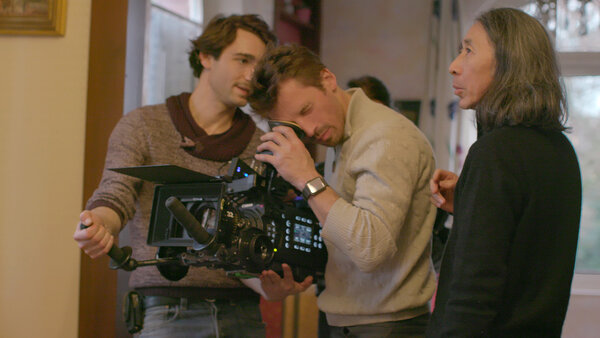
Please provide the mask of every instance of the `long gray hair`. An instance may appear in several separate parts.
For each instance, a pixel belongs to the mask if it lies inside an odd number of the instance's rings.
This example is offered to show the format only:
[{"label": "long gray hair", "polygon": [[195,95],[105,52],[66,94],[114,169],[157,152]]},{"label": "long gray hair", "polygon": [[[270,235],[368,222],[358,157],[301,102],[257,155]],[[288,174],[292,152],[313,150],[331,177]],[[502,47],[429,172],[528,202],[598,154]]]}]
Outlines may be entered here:
[{"label": "long gray hair", "polygon": [[494,78],[487,91],[475,108],[479,130],[486,131],[508,125],[522,125],[548,130],[564,131],[568,129],[565,125],[568,115],[564,91],[559,79],[560,74],[554,49],[551,41],[545,29],[536,19],[517,9],[501,8],[487,11],[476,19],[484,28],[495,50],[496,68]]}]

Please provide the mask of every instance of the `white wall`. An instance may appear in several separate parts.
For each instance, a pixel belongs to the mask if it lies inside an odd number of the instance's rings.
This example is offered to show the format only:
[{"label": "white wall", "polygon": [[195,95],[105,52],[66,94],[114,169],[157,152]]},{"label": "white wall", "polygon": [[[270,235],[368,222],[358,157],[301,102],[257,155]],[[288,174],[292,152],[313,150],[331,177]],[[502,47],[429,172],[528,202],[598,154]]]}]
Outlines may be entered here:
[{"label": "white wall", "polygon": [[429,1],[413,1],[379,0],[366,2],[361,0],[323,0],[322,10],[321,56],[324,63],[337,77],[339,85],[344,89],[349,79],[364,75],[371,75],[380,79],[388,88],[393,99],[411,99],[420,100],[425,90],[425,84],[429,15]]},{"label": "white wall", "polygon": [[208,23],[212,17],[218,14],[228,15],[235,14],[257,14],[261,16],[264,21],[272,27],[274,14],[274,0],[204,0],[204,22]]},{"label": "white wall", "polygon": [[0,337],[75,337],[77,333],[79,281],[79,250],[72,237],[81,206],[89,40],[91,0],[68,1],[66,35],[62,37],[16,36],[0,35],[0,301]]}]

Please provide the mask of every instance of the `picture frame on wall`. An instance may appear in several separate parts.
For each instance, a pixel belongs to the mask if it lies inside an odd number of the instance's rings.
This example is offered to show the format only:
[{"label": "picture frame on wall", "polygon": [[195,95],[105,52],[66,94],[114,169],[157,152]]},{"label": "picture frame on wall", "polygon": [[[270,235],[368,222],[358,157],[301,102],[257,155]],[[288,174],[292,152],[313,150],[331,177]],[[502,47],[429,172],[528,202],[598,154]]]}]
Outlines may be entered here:
[{"label": "picture frame on wall", "polygon": [[62,36],[65,34],[66,20],[67,0],[0,0],[0,34],[9,35],[39,35]]},{"label": "picture frame on wall", "polygon": [[415,125],[419,126],[419,120],[421,101],[417,100],[394,100],[394,106],[396,110],[412,121]]}]

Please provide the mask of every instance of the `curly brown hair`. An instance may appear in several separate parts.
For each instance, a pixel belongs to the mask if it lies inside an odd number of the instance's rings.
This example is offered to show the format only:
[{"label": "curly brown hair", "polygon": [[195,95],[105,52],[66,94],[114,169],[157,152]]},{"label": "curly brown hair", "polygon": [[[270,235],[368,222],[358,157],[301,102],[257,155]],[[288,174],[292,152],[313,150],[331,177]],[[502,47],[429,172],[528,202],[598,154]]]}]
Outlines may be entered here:
[{"label": "curly brown hair", "polygon": [[281,83],[289,79],[295,79],[306,86],[312,86],[324,90],[322,82],[321,72],[326,68],[317,55],[305,47],[294,44],[280,46],[267,51],[263,57],[258,63],[255,69],[251,83],[251,92],[248,97],[248,101],[252,108],[259,114],[264,117],[273,109],[277,102],[278,90]]},{"label": "curly brown hair", "polygon": [[226,17],[222,15],[218,15],[213,18],[204,29],[203,33],[195,40],[190,41],[192,46],[189,52],[189,62],[195,77],[200,77],[203,67],[199,58],[199,53],[210,55],[217,59],[219,58],[223,50],[232,43],[233,43],[237,35],[237,30],[242,29],[254,34],[266,44],[268,49],[277,44],[277,39],[266,23],[258,15],[250,14],[245,15],[231,15]]}]

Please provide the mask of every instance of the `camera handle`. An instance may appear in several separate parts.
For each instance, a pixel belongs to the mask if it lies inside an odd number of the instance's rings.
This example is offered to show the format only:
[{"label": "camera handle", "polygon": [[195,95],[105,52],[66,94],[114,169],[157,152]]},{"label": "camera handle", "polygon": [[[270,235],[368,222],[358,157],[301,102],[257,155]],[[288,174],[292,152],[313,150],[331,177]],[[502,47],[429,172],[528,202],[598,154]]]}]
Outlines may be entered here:
[{"label": "camera handle", "polygon": [[[169,264],[175,264],[180,262],[179,257],[170,257],[138,261],[131,257],[132,255],[132,248],[128,246],[120,248],[114,243],[107,254],[111,259],[109,263],[109,268],[114,270],[119,269],[127,271],[132,271],[139,267],[145,266]],[[89,228],[80,222],[80,229],[84,229]]]},{"label": "camera handle", "polygon": [[[217,251],[218,247],[214,240],[214,237],[207,232],[195,218],[176,197],[172,196],[164,203],[175,218],[187,231],[189,235],[199,243],[205,245],[205,249],[212,255]],[[109,268],[114,270],[118,269],[122,269],[126,271],[132,271],[139,267],[143,266],[169,264],[179,263],[180,259],[176,257],[158,258],[158,259],[138,261],[132,258],[132,248],[128,246],[121,248],[114,243],[107,254],[111,259],[109,263]],[[85,229],[89,227],[80,222],[80,229]]]},{"label": "camera handle", "polygon": [[[137,268],[139,264],[136,260],[131,257],[132,253],[132,248],[127,246],[120,248],[113,243],[113,244],[108,253],[107,253],[111,260],[109,266],[112,270],[121,268],[126,271],[131,271]],[[80,229],[85,229],[89,227],[82,223],[80,223]]]},{"label": "camera handle", "polygon": [[204,228],[198,221],[181,202],[176,196],[170,196],[165,202],[166,207],[177,221],[182,225],[190,236],[200,244],[204,245],[203,250],[212,255],[218,250],[219,246],[215,241],[215,237],[207,232]]},{"label": "camera handle", "polygon": [[302,140],[305,136],[305,132],[303,130],[297,123],[289,121],[275,120],[270,120],[269,119],[268,124],[271,129],[271,130],[275,127],[280,126],[284,126],[289,127],[294,131],[298,138]]},{"label": "camera handle", "polygon": [[[295,122],[278,120],[270,120],[269,119],[268,124],[271,130],[275,127],[280,126],[285,126],[291,128],[295,133],[298,138],[302,140],[305,136],[305,133],[301,127],[297,124]],[[264,150],[260,152],[256,152],[259,154],[265,154],[272,155],[274,154],[270,151],[268,150]]]},{"label": "camera handle", "polygon": [[[268,124],[271,130],[278,126],[285,126],[291,128],[299,139],[302,140],[306,135],[303,129],[296,123],[291,121],[275,120],[269,120]],[[265,163],[266,167],[265,175],[267,178],[268,185],[267,190],[270,194],[271,190],[271,186],[273,179],[277,174],[275,168],[269,163]],[[272,151],[264,150],[256,153],[260,154],[264,154],[273,155]]]}]

